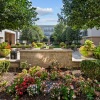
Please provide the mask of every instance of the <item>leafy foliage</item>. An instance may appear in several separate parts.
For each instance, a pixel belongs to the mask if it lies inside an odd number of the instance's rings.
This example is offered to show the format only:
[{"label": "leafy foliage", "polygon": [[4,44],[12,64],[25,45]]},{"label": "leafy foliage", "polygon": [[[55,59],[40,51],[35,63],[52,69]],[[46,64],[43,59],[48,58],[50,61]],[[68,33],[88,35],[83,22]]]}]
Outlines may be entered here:
[{"label": "leafy foliage", "polygon": [[61,41],[62,43],[62,38],[61,38],[66,26],[62,23],[60,23],[56,25],[54,29],[54,34],[53,32],[52,38],[53,38],[55,42],[59,44]]},{"label": "leafy foliage", "polygon": [[66,42],[67,42],[68,45],[71,45],[72,43],[76,44],[80,43],[81,38],[81,34],[79,30],[74,30],[70,27],[66,27],[66,28],[62,36],[62,40]]},{"label": "leafy foliage", "polygon": [[28,64],[26,60],[25,62],[21,62],[20,67],[26,69],[24,68],[28,68]]},{"label": "leafy foliage", "polygon": [[54,32],[51,36],[51,41],[55,42],[53,43],[58,43],[59,44],[61,42],[65,42],[69,45],[70,45],[74,42],[76,44],[78,44],[80,42],[81,38],[80,34],[81,36],[81,34],[79,30],[74,30],[70,27],[66,26],[63,22],[60,22],[59,24],[55,26]]},{"label": "leafy foliage", "polygon": [[[85,28],[94,28],[92,27],[100,28],[100,8],[99,3],[100,5],[100,0],[94,0],[96,1],[92,0],[63,0],[63,4],[62,13],[63,13],[65,17],[64,16],[64,21],[67,21],[67,25],[70,26],[71,26],[75,29],[79,29],[83,28],[87,29]],[[63,18],[62,16],[61,18]]]},{"label": "leafy foliage", "polygon": [[95,61],[87,60],[83,60],[81,63],[81,70],[84,74],[86,76],[92,79],[96,79],[100,80],[100,60],[93,60]]},{"label": "leafy foliage", "polygon": [[[92,84],[90,79],[88,79],[89,81],[86,81],[84,82],[84,81],[82,81],[80,82],[81,88],[80,89],[82,91],[83,94],[86,94],[87,100],[93,100],[94,99],[94,95],[95,95],[95,88],[93,88],[91,85]],[[90,81],[90,82],[89,82]]]},{"label": "leafy foliage", "polygon": [[11,47],[7,42],[2,42],[4,43],[0,43],[0,57],[5,57],[9,54],[10,54],[11,49],[10,51]]},{"label": "leafy foliage", "polygon": [[63,42],[61,42],[60,45],[60,47],[66,48],[66,44]]},{"label": "leafy foliage", "polygon": [[0,57],[5,57],[10,54],[10,51],[12,50],[8,49],[0,49]]},{"label": "leafy foliage", "polygon": [[[81,99],[94,100],[98,95],[97,96],[95,92],[99,92],[100,89],[99,82],[100,81],[96,80],[86,79],[81,76],[78,77],[73,75],[70,71],[66,72],[60,72],[62,71],[58,69],[54,70],[54,69],[48,73],[47,70],[43,68],[38,66],[34,66],[28,70],[25,69],[21,72],[23,73],[19,73],[20,75],[23,74],[25,75],[18,77],[14,79],[13,83],[9,86],[7,88],[7,94],[8,92],[11,96],[15,96],[20,99],[28,94],[29,96],[27,97],[32,98],[38,96],[44,96],[42,95],[49,96],[48,100],[49,99],[56,100],[80,100],[82,96],[83,98]],[[53,71],[55,73],[55,71],[57,71],[56,78],[55,77],[52,81],[50,76],[51,75]],[[45,75],[44,80],[41,74],[41,71],[44,77]],[[62,75],[64,76],[59,78],[59,76],[62,76]],[[100,65],[99,62],[98,65]],[[46,74],[43,73],[46,72]],[[54,73],[53,75],[55,76]],[[56,79],[57,77],[57,81]]]},{"label": "leafy foliage", "polygon": [[44,35],[42,29],[40,27],[36,26],[31,26],[29,27],[24,27],[22,31],[22,34],[20,38],[21,40],[25,40],[30,43],[32,43],[34,41],[41,42],[39,41],[43,40]]},{"label": "leafy foliage", "polygon": [[98,46],[95,48],[93,53],[95,58],[100,59],[100,46]]},{"label": "leafy foliage", "polygon": [[89,57],[89,56],[93,56],[93,51],[95,47],[95,46],[92,41],[88,40],[86,40],[84,46],[81,46],[79,49],[80,53],[84,56]]},{"label": "leafy foliage", "polygon": [[0,61],[0,74],[8,71],[8,70],[10,66],[10,61],[7,61],[3,60],[5,61]]},{"label": "leafy foliage", "polygon": [[32,3],[30,1],[26,0],[0,0],[0,30],[3,29],[7,28],[10,29],[21,29],[24,27],[22,26],[26,26],[33,25],[31,24],[35,21],[33,20],[37,18],[36,17],[37,14],[35,10],[37,9],[33,7],[32,8]]}]

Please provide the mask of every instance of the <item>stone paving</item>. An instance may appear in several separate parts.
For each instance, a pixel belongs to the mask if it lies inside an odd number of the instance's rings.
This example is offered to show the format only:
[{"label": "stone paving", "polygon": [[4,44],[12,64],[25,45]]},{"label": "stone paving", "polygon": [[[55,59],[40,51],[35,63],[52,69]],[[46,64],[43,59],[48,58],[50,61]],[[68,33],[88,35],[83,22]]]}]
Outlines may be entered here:
[{"label": "stone paving", "polygon": [[77,61],[75,62],[79,61],[79,62],[83,60],[81,56],[83,56],[78,52],[80,51],[73,51],[72,54],[72,61]]}]

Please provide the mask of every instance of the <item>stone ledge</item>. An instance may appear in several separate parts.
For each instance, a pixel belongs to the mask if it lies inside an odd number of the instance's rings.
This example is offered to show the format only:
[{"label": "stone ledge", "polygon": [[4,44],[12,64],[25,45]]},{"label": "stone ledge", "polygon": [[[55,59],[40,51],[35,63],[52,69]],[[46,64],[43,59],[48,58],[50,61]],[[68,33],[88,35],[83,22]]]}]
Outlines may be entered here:
[{"label": "stone ledge", "polygon": [[67,52],[65,51],[70,52],[72,52],[72,50],[68,49],[35,49],[31,50],[20,50],[20,52],[30,52],[28,53],[37,52]]}]

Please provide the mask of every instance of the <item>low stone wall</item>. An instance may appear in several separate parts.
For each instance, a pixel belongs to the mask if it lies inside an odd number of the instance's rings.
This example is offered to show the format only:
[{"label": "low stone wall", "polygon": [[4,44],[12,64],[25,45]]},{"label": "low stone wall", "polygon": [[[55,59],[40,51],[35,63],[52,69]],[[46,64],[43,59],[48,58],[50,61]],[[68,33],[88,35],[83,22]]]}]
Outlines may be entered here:
[{"label": "low stone wall", "polygon": [[20,62],[22,62],[26,61],[33,66],[35,66],[39,65],[39,66],[47,68],[49,66],[54,62],[56,62],[60,64],[61,68],[65,68],[68,67],[66,68],[74,67],[78,67],[79,65],[79,63],[76,63],[72,62],[72,50],[62,49],[57,50],[59,49],[56,50],[56,49],[51,50],[53,49],[49,50],[51,49],[46,50],[40,49],[42,50],[34,49],[32,50],[21,50],[20,53]]},{"label": "low stone wall", "polygon": [[16,68],[19,68],[20,66],[20,60],[10,60],[10,68],[14,68],[13,69],[16,73]]}]

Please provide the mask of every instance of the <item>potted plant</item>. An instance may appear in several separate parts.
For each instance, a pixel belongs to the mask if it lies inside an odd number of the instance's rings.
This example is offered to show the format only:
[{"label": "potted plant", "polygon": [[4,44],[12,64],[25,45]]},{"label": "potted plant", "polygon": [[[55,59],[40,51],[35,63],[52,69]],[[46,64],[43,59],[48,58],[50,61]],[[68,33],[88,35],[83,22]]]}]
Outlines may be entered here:
[{"label": "potted plant", "polygon": [[95,47],[95,46],[92,41],[88,40],[86,40],[84,45],[79,48],[79,52],[84,56],[87,57],[92,57],[93,55],[93,51]]},{"label": "potted plant", "polygon": [[11,46],[6,42],[4,42],[0,44],[0,57],[5,57],[9,55],[11,50]]}]

